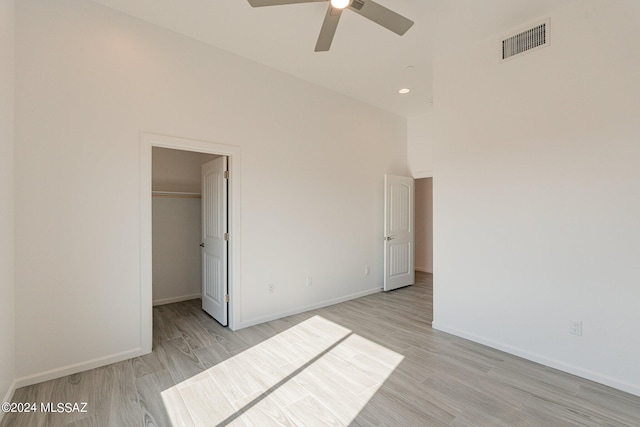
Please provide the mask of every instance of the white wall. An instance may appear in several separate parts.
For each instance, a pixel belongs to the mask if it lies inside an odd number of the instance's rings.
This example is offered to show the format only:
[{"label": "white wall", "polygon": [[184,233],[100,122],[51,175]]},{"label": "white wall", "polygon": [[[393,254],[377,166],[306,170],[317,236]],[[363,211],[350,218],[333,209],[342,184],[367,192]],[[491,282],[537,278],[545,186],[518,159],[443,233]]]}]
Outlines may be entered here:
[{"label": "white wall", "polygon": [[433,113],[430,111],[419,115],[412,116],[407,119],[407,152],[408,166],[414,178],[422,178],[433,177]]},{"label": "white wall", "polygon": [[199,297],[201,292],[201,249],[199,245],[201,241],[201,200],[194,198],[158,198],[154,197],[152,201],[152,269],[152,292],[154,305],[164,304]]},{"label": "white wall", "polygon": [[[14,89],[15,41],[14,37],[15,7],[13,0],[1,0],[0,5],[0,71],[0,254],[0,398],[8,399],[13,389],[12,385],[15,377],[15,330],[14,261],[14,191],[13,186],[14,176],[13,172],[14,160]],[[3,415],[0,411],[0,420]]]},{"label": "white wall", "polygon": [[415,259],[415,269],[424,272],[433,273],[433,178],[423,178],[415,180]]},{"label": "white wall", "polygon": [[[153,280],[152,291],[154,304],[168,303],[198,297],[201,292],[201,249],[199,245],[202,240],[201,225],[201,198],[167,197],[154,197],[152,203],[152,274]],[[152,191],[201,193],[201,165],[218,156],[194,152],[154,147],[152,151]]]},{"label": "white wall", "polygon": [[[640,40],[637,36],[640,3],[631,0],[610,2],[592,1],[581,2],[551,15],[550,46],[504,63],[498,62],[500,36],[474,45],[438,62],[435,67],[434,154],[437,177],[434,181],[434,209],[435,327],[485,343],[640,395],[640,342],[637,338],[640,321],[640,197],[640,143]],[[584,336],[569,335],[569,322],[583,320]]]},{"label": "white wall", "polygon": [[[406,120],[225,52],[83,0],[27,0],[18,2],[17,30],[16,191],[17,370],[24,383],[88,366],[87,361],[97,364],[129,355],[140,346],[140,131],[239,145],[242,152],[241,206],[242,212],[242,269],[238,287],[242,300],[240,317],[245,324],[321,302],[374,291],[381,288],[383,173],[406,174]],[[372,265],[371,276],[363,275],[365,264]],[[305,287],[306,276],[313,276],[313,286]],[[275,294],[268,294],[268,283],[275,284]]]}]

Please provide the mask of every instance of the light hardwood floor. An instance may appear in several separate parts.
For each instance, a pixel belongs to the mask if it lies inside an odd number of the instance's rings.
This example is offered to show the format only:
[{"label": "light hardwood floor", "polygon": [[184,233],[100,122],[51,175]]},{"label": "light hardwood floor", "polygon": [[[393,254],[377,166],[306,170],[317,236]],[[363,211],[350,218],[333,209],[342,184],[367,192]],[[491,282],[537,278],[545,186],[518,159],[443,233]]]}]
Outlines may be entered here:
[{"label": "light hardwood floor", "polygon": [[20,389],[15,392],[14,402],[88,402],[88,412],[79,414],[6,414],[1,426],[86,426],[253,425],[262,427],[271,425],[446,426],[640,426],[640,398],[485,347],[432,329],[432,280],[429,274],[417,273],[417,285],[387,293],[381,293],[234,332],[222,327],[199,309],[199,300],[154,307],[154,351],[149,355]]}]

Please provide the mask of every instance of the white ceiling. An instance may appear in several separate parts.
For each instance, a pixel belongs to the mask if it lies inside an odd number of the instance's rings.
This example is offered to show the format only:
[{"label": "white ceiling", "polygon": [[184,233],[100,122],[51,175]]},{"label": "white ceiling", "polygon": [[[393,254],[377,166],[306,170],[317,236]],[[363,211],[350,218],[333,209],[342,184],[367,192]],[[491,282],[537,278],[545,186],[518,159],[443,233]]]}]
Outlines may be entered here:
[{"label": "white ceiling", "polygon": [[[98,3],[253,60],[295,76],[400,115],[409,116],[429,111],[432,100],[432,64],[434,59],[474,40],[501,33],[548,14],[552,10],[577,0],[376,0],[381,4],[415,21],[415,25],[402,37],[348,10],[343,13],[330,52],[314,53],[314,47],[328,4],[324,2],[253,8],[244,0],[93,0]],[[398,89],[409,86],[411,94],[399,95]]]}]

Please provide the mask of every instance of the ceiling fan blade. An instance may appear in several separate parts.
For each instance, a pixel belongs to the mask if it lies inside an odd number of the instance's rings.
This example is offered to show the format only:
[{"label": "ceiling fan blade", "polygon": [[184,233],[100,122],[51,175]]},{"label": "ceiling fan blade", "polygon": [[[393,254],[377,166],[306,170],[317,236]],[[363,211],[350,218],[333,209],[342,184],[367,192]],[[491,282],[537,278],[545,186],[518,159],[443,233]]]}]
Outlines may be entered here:
[{"label": "ceiling fan blade", "polygon": [[322,25],[315,49],[315,52],[328,51],[330,47],[335,34],[340,17],[342,13],[342,9],[337,9],[329,6],[328,10]]},{"label": "ceiling fan blade", "polygon": [[353,0],[349,8],[351,10],[399,35],[404,35],[414,23],[413,21],[371,0]]},{"label": "ceiling fan blade", "polygon": [[328,1],[326,0],[248,0],[248,1],[252,7],[262,7],[269,6],[284,5],[304,3],[315,2]]}]

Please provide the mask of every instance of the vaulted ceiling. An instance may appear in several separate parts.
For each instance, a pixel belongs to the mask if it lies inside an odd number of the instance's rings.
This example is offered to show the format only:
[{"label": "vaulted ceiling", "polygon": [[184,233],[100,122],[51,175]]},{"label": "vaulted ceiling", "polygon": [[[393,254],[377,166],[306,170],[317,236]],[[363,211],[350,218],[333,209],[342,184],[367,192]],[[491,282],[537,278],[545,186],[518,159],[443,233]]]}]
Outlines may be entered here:
[{"label": "vaulted ceiling", "polygon": [[[432,65],[434,60],[476,40],[504,32],[550,13],[554,9],[577,0],[376,0],[381,4],[415,21],[415,25],[402,37],[397,35],[351,11],[345,11],[340,20],[331,49],[327,52],[314,52],[315,43],[329,3],[321,2],[252,8],[246,0],[92,0],[98,3],[239,55],[394,113],[409,116],[429,111],[433,102],[432,85]],[[405,87],[411,89],[410,94],[400,95],[398,90]]]}]

